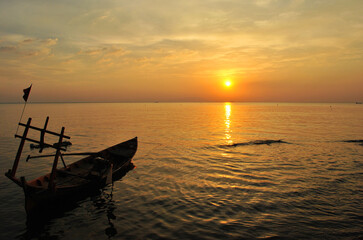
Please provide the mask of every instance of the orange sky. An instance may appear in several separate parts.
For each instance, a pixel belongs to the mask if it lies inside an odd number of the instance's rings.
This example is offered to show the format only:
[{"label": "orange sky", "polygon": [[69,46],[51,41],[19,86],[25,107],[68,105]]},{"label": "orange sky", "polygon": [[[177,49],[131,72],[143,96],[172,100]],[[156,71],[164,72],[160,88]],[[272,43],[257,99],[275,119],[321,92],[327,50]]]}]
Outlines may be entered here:
[{"label": "orange sky", "polygon": [[[359,0],[248,0],[244,1],[230,0],[137,1],[81,0],[77,1],[0,1],[0,102],[21,102],[22,90],[32,83],[33,87],[29,102],[53,102],[96,101],[108,102],[131,101],[242,101],[307,102],[354,102],[363,100],[363,1]],[[227,78],[234,84],[228,88],[223,84]]]}]

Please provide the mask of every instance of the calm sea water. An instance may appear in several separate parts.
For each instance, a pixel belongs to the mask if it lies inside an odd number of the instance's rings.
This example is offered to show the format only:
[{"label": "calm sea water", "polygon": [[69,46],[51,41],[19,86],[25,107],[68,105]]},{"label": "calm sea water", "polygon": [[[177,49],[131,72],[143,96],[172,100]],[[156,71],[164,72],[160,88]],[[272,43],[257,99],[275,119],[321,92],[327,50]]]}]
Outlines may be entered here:
[{"label": "calm sea water", "polygon": [[[136,167],[120,180],[107,187],[98,195],[79,201],[73,209],[36,223],[27,222],[22,190],[3,175],[12,165],[19,142],[14,135],[23,105],[17,104],[0,104],[0,239],[221,239],[363,239],[363,145],[345,140],[363,140],[363,105],[349,104],[317,104],[171,103],[109,103],[75,104],[28,104],[23,121],[32,116],[34,125],[43,127],[46,116],[50,117],[48,129],[58,131],[65,125],[65,133],[71,136],[72,145],[67,152],[97,151],[135,136],[139,137],[139,149],[133,161]],[[26,155],[39,155],[26,145],[17,175],[28,179],[50,171],[51,159],[35,159],[25,162]],[[264,140],[284,140],[269,144],[256,144]],[[65,162],[73,162],[75,158],[67,157]],[[50,143],[57,140],[47,139]]]}]

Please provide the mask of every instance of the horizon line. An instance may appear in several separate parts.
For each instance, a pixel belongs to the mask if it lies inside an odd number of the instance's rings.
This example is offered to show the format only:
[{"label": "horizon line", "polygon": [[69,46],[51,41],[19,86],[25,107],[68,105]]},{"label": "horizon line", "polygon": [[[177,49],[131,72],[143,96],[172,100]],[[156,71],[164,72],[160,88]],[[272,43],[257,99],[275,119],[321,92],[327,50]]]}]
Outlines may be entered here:
[{"label": "horizon line", "polygon": [[[46,102],[39,101],[35,102],[27,102],[27,104],[55,104],[76,103],[353,103],[351,104],[362,103],[359,101],[339,101],[335,102],[325,101],[310,101],[312,102],[306,101],[68,101],[50,102]],[[25,104],[25,102],[19,102],[0,102],[0,104]]]}]

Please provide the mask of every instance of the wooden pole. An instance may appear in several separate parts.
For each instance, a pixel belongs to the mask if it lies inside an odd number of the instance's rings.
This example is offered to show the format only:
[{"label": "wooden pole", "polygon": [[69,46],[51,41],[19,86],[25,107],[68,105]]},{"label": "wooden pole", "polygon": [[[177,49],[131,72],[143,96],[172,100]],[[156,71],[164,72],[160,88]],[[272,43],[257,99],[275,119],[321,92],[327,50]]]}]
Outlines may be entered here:
[{"label": "wooden pole", "polygon": [[40,138],[40,146],[39,153],[42,153],[44,146],[44,139],[45,133],[49,119],[49,116],[47,116],[43,130],[41,131]]},{"label": "wooden pole", "polygon": [[26,137],[28,133],[29,127],[32,119],[30,118],[29,118],[25,127],[25,129],[20,143],[19,146],[17,154],[15,158],[11,173],[11,177],[14,177],[16,173],[18,165],[21,155],[24,146],[25,140],[26,142]]},{"label": "wooden pole", "polygon": [[59,147],[57,149],[54,160],[52,170],[50,177],[49,188],[53,191],[55,191],[55,184],[54,182],[57,169],[58,160],[61,153],[61,151],[60,147],[62,144],[63,137],[65,129],[66,128],[62,127],[61,133],[59,137],[58,145]]},{"label": "wooden pole", "polygon": [[67,167],[66,165],[62,154],[60,154],[61,159],[63,163],[64,168],[68,168]]},{"label": "wooden pole", "polygon": [[[19,123],[20,123],[24,113],[27,102],[26,100],[22,111],[21,116],[19,120]],[[18,123],[17,131],[16,129],[16,134],[15,135],[18,133],[19,125]]]}]

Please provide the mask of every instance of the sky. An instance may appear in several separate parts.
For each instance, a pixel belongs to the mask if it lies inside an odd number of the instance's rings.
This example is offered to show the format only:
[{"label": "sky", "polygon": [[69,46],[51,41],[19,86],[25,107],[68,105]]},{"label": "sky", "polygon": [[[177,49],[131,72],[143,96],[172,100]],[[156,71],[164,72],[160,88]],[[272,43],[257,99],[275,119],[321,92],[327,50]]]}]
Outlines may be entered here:
[{"label": "sky", "polygon": [[[134,0],[61,0],[48,1],[38,0],[2,0],[0,4],[0,102],[22,102],[23,89],[33,84],[29,102],[119,102],[174,101],[322,102],[350,102],[363,101],[363,0]],[[225,85],[226,80],[231,82],[230,86]]]}]

